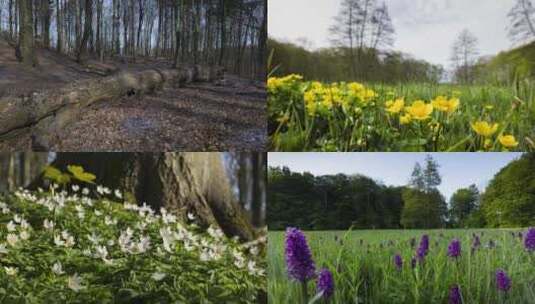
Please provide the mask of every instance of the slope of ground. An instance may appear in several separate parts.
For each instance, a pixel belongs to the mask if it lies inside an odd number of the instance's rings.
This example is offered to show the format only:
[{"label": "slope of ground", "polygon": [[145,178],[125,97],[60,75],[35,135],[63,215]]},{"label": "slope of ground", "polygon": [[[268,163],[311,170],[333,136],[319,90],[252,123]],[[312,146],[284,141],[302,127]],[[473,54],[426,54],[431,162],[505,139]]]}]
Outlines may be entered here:
[{"label": "slope of ground", "polygon": [[[227,74],[224,80],[217,83],[195,83],[179,88],[169,87],[150,95],[126,97],[115,100],[102,101],[87,108],[80,119],[67,127],[62,134],[57,134],[58,141],[45,148],[56,151],[127,151],[212,150],[261,150],[265,148],[266,134],[266,92],[263,84]],[[48,50],[38,49],[39,67],[33,69],[25,68],[16,61],[13,49],[4,41],[0,40],[0,103],[2,96],[19,96],[47,90],[53,90],[72,82],[102,76],[87,69],[66,56]],[[100,65],[98,70],[121,71],[138,71],[158,67],[169,67],[169,63],[161,60],[147,60],[139,59],[135,64],[115,61],[100,64],[95,61],[88,62],[91,66]],[[32,130],[21,130],[8,137],[0,138],[0,150],[38,149],[43,147],[32,147]]]}]

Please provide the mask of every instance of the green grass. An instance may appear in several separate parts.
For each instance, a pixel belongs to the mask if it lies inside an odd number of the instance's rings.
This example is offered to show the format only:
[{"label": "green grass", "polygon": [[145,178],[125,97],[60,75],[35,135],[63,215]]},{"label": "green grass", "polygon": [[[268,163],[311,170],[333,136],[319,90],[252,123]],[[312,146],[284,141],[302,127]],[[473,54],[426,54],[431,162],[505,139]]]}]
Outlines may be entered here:
[{"label": "green grass", "polygon": [[[510,235],[512,231],[517,232],[521,230],[479,230],[383,230],[379,231],[367,230],[344,232],[339,231],[305,232],[317,268],[326,267],[332,271],[335,279],[335,294],[329,303],[447,303],[449,290],[452,284],[460,284],[464,303],[535,303],[535,273],[534,269],[535,257],[524,250],[521,239]],[[268,290],[270,303],[298,303],[299,293],[299,284],[288,279],[284,259],[284,232],[270,232],[268,248]],[[421,236],[424,232],[430,235],[430,251],[423,266],[419,266],[413,270],[410,266],[410,259],[414,255]],[[495,286],[495,271],[499,268],[504,269],[512,280],[512,287],[506,297],[498,293]],[[462,243],[462,256],[457,262],[446,256],[448,244],[454,238],[459,238]],[[482,247],[471,256],[470,252],[472,233],[481,235]],[[393,258],[396,253],[401,254],[404,263],[401,273],[394,267]],[[315,282],[308,282],[309,294],[314,294]],[[416,248],[411,248],[409,240],[416,237]],[[495,248],[488,248],[489,239],[497,243]]]},{"label": "green grass", "polygon": [[[278,151],[502,151],[506,148],[500,144],[498,138],[499,134],[514,135],[519,144],[509,151],[535,151],[535,83],[527,80],[513,86],[472,86],[417,84],[384,85],[374,84],[365,85],[378,93],[377,97],[365,104],[357,100],[351,100],[343,93],[343,100],[348,101],[346,106],[336,105],[331,108],[312,114],[305,107],[304,95],[310,88],[310,82],[302,81],[287,82],[278,87],[269,87],[268,108],[271,149]],[[457,111],[448,115],[435,109],[430,118],[423,121],[414,120],[404,126],[399,123],[399,114],[388,114],[385,109],[386,101],[398,98],[404,98],[406,106],[420,99],[428,103],[439,95],[456,96],[461,100]],[[489,138],[490,143],[485,147],[484,138],[475,133],[470,124],[480,120],[499,124],[499,130]],[[434,130],[430,126],[440,122],[440,128]],[[318,97],[317,103],[322,105],[322,98]]]}]

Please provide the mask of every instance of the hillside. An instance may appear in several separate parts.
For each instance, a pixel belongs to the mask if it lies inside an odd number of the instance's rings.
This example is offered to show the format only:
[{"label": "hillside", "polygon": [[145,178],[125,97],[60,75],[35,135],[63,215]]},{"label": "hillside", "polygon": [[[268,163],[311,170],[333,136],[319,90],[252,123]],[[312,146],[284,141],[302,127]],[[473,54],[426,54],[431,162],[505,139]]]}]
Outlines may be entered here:
[{"label": "hillside", "polygon": [[500,53],[491,59],[489,63],[486,64],[486,68],[482,74],[492,77],[495,81],[508,84],[515,80],[521,80],[527,78],[535,78],[535,41],[528,44],[506,51]]}]

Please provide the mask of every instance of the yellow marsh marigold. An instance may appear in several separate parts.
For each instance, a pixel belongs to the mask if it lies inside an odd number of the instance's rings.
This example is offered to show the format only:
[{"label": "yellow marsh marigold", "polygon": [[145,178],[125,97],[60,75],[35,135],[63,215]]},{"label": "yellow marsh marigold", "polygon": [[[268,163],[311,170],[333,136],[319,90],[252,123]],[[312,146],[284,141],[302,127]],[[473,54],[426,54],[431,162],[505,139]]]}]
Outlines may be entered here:
[{"label": "yellow marsh marigold", "polygon": [[409,123],[411,122],[411,118],[410,114],[403,114],[405,115],[401,115],[399,119],[400,120],[400,124],[404,125]]},{"label": "yellow marsh marigold", "polygon": [[460,101],[458,98],[454,98],[448,99],[446,97],[442,96],[437,96],[433,101],[432,99],[432,104],[437,110],[445,112],[449,114],[453,113],[458,107],[460,103]]},{"label": "yellow marsh marigold", "polygon": [[342,101],[340,89],[334,85],[330,88],[326,89],[322,103],[328,108],[331,109],[335,104],[340,103]]},{"label": "yellow marsh marigold", "polygon": [[269,92],[273,92],[281,88],[288,86],[290,86],[299,81],[303,80],[303,76],[295,74],[291,74],[281,78],[274,77],[270,77],[267,82],[267,88]]},{"label": "yellow marsh marigold", "polygon": [[419,120],[424,120],[428,119],[433,111],[433,105],[431,104],[426,104],[424,101],[420,100],[416,100],[411,106],[407,107],[406,108],[406,112],[411,115],[412,119]]},{"label": "yellow marsh marigold", "polygon": [[405,102],[404,104],[404,99],[400,98],[394,101],[390,100],[386,102],[386,111],[393,114],[399,113],[404,108]]},{"label": "yellow marsh marigold", "polygon": [[502,145],[507,148],[512,148],[517,147],[519,143],[518,143],[513,135],[503,135],[498,137],[499,140]]},{"label": "yellow marsh marigold", "polygon": [[495,124],[492,125],[487,122],[482,121],[478,121],[476,122],[471,124],[472,127],[475,132],[480,135],[485,137],[489,137],[493,135],[497,130],[499,125],[495,123]]}]

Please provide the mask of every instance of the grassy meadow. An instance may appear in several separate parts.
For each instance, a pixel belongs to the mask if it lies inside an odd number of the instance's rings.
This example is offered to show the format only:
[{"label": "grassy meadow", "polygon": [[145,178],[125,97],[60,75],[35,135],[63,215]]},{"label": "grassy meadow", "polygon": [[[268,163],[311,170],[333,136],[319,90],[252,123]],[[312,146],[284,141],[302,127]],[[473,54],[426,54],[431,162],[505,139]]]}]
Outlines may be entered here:
[{"label": "grassy meadow", "polygon": [[[334,294],[327,303],[448,303],[449,290],[452,285],[459,284],[463,303],[535,303],[535,274],[534,270],[535,256],[524,249],[520,233],[526,230],[472,229],[474,230],[378,230],[305,232],[317,270],[326,266],[334,275]],[[270,303],[298,303],[301,285],[288,278],[284,256],[284,231],[269,233],[268,256],[268,290]],[[415,268],[411,268],[411,259],[415,254],[422,234],[429,234],[429,252],[422,264],[417,263]],[[497,290],[495,275],[497,269],[503,269],[511,279],[511,289],[506,293]],[[461,256],[456,259],[447,256],[448,245],[455,237],[461,241]],[[397,254],[401,255],[403,263],[401,270],[396,269],[393,258]],[[481,245],[471,253],[474,234],[480,237]],[[308,295],[315,294],[316,282],[308,282]],[[411,246],[412,237],[415,244]]]},{"label": "grassy meadow", "polygon": [[289,75],[284,77],[271,77],[268,81],[268,102],[270,149],[277,151],[487,151],[535,151],[535,83],[526,80],[510,86],[476,85],[467,86],[430,83],[389,85],[350,83],[326,83],[305,81],[300,75]]}]

